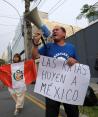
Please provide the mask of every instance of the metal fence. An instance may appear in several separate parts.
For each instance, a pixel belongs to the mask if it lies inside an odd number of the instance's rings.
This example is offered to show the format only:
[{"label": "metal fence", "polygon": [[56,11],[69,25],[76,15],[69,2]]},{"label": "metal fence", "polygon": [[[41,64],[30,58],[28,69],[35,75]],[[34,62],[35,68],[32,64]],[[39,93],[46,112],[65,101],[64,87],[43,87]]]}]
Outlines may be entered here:
[{"label": "metal fence", "polygon": [[81,30],[73,35],[69,37],[68,37],[66,41],[69,42],[73,43],[76,47],[77,53],[79,56],[79,61],[84,64],[86,64],[90,66],[91,74],[91,80],[96,81],[98,82],[98,72],[96,69],[95,71],[95,66],[96,58],[98,58],[98,22],[97,22],[93,24],[84,29]]}]

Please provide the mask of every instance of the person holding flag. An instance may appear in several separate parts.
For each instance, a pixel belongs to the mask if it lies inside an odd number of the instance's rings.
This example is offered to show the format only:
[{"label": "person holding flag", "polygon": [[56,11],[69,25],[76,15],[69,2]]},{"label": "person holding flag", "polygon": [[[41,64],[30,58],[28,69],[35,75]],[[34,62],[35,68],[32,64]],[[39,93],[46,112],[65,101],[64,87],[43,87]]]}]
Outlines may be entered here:
[{"label": "person holding flag", "polygon": [[28,85],[32,83],[33,82],[35,82],[37,73],[35,62],[33,59],[30,59],[25,61],[21,61],[21,57],[20,54],[16,53],[13,58],[13,63],[11,64],[7,64],[0,66],[0,79],[5,86],[7,86],[10,93],[16,104],[15,107],[14,115],[18,115],[22,110],[24,106],[24,101],[26,90],[27,90],[26,85]]},{"label": "person holding flag", "polygon": [[[24,105],[25,93],[27,89],[25,84],[24,86],[23,84],[23,86],[15,88],[11,88],[9,87],[8,89],[10,93],[12,96],[12,97],[14,100],[16,104],[15,107],[14,115],[18,115],[22,110]],[[16,81],[19,81],[21,78],[22,80],[23,74],[21,70],[17,70],[16,72],[17,73],[13,75],[14,79],[16,79]],[[13,63],[16,63],[21,62],[21,56],[17,53],[16,53],[13,58]]]}]

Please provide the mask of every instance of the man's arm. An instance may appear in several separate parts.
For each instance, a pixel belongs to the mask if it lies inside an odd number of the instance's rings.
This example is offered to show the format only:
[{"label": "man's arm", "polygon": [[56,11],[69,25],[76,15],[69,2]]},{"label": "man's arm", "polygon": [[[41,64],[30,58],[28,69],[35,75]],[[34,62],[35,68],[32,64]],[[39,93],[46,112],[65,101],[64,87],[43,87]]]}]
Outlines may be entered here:
[{"label": "man's arm", "polygon": [[40,31],[38,31],[34,34],[33,38],[32,43],[33,41],[33,46],[32,55],[33,59],[39,58],[40,55],[38,49],[39,44],[40,45],[39,41],[40,41],[42,35]]},{"label": "man's arm", "polygon": [[39,51],[38,53],[38,47],[35,47],[34,45],[32,52],[32,58],[35,59],[36,59],[40,57]]}]

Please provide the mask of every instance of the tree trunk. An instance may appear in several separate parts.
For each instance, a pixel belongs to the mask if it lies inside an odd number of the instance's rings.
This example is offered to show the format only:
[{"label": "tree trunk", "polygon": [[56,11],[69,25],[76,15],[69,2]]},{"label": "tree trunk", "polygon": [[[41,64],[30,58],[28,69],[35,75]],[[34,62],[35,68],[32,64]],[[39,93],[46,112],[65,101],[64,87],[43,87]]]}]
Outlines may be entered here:
[{"label": "tree trunk", "polygon": [[[25,21],[25,16],[24,19],[24,40],[25,54],[25,58],[28,59],[32,58],[32,27],[30,22],[26,20]],[[29,12],[30,10],[29,11],[30,7],[30,1],[29,0],[25,0],[25,10],[24,17],[25,15],[25,14]]]}]

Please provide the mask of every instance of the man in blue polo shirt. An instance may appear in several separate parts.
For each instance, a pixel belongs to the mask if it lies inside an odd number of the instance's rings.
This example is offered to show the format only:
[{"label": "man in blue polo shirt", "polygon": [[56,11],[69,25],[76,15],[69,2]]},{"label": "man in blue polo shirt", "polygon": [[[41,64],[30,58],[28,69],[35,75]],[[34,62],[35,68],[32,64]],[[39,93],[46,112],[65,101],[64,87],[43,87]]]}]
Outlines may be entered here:
[{"label": "man in blue polo shirt", "polygon": [[[35,36],[33,42],[34,47],[33,50],[33,58],[37,58],[36,57],[38,54],[50,57],[54,57],[58,59],[61,59],[66,60],[68,65],[71,66],[79,61],[77,61],[78,59],[76,53],[76,51],[74,45],[65,42],[66,32],[66,31],[63,27],[59,26],[55,26],[52,32],[52,37],[54,41],[53,43],[48,43],[40,48],[41,49],[38,49],[39,41],[41,37],[41,34],[37,32],[36,34],[35,32]],[[46,117],[58,117],[60,105],[62,103],[53,100],[46,97]],[[76,105],[72,105],[64,103],[63,103],[65,111],[67,115],[67,117],[79,117],[79,113],[78,106]]]}]

